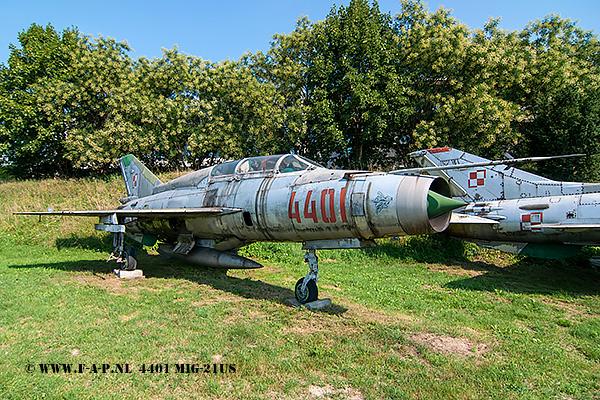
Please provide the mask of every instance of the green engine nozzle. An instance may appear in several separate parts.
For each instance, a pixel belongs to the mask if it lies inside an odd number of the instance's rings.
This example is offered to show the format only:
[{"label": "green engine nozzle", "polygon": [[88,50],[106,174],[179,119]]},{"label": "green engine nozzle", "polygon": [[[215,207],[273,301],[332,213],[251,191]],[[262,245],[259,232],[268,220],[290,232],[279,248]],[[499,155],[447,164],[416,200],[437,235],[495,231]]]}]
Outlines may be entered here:
[{"label": "green engine nozzle", "polygon": [[466,205],[467,203],[447,197],[433,191],[429,190],[427,198],[427,212],[429,218],[434,218],[452,210]]}]

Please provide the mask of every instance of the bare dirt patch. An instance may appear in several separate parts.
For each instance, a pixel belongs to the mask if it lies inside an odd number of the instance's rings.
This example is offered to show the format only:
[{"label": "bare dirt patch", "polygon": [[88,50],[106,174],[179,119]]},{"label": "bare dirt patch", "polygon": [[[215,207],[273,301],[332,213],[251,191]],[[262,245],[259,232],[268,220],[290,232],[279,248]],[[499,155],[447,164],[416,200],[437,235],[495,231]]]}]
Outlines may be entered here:
[{"label": "bare dirt patch", "polygon": [[564,311],[566,317],[573,322],[578,318],[586,317],[585,318],[592,316],[587,311],[587,309],[583,309],[583,307],[576,304],[572,302],[564,300],[545,297],[540,299],[541,302],[547,305],[555,307]]},{"label": "bare dirt patch", "polygon": [[453,291],[448,289],[444,289],[441,287],[440,286],[424,285],[422,288],[425,290],[432,290],[449,294],[452,294],[453,292]]},{"label": "bare dirt patch", "polygon": [[192,306],[199,307],[227,302],[234,303],[238,303],[243,302],[248,300],[244,298],[239,296],[238,296],[221,292],[215,289],[211,289],[206,292],[206,296],[203,295],[203,297],[201,300],[192,302]]},{"label": "bare dirt patch", "polygon": [[373,323],[378,323],[387,325],[403,323],[411,325],[419,321],[412,316],[404,314],[388,312],[369,308],[360,304],[354,303],[347,303],[345,302],[341,304],[348,310],[342,314],[341,317],[362,322]]},{"label": "bare dirt patch", "polygon": [[307,335],[322,332],[336,337],[339,336],[349,335],[357,333],[361,331],[360,327],[333,316],[323,315],[315,315],[314,318],[299,318],[294,320],[287,326],[281,328],[280,332],[283,334],[292,333],[300,335]]},{"label": "bare dirt patch", "polygon": [[315,399],[341,399],[339,398],[354,400],[362,400],[365,398],[361,392],[346,385],[342,388],[338,389],[329,384],[323,387],[313,385],[309,386],[308,390],[310,398]]},{"label": "bare dirt patch", "polygon": [[120,320],[123,322],[125,322],[137,317],[140,313],[140,311],[139,310],[129,315],[119,315]]},{"label": "bare dirt patch", "polygon": [[507,304],[511,304],[512,302],[513,301],[504,298],[495,294],[491,293],[490,292],[490,296],[492,300],[501,302]]},{"label": "bare dirt patch", "polygon": [[488,351],[488,346],[482,343],[478,343],[470,339],[464,338],[457,338],[445,335],[426,333],[420,333],[408,336],[408,339],[421,345],[425,346],[435,352],[448,354],[462,358],[479,357]]},{"label": "bare dirt patch", "polygon": [[138,286],[131,285],[135,282],[139,280],[124,280],[120,279],[111,273],[102,274],[100,273],[96,273],[92,274],[73,274],[69,281],[84,285],[88,285],[103,289],[114,295],[120,295],[131,294],[133,291],[137,296]]},{"label": "bare dirt patch", "polygon": [[255,310],[251,309],[247,311],[243,311],[238,309],[231,308],[232,313],[221,319],[218,324],[219,326],[234,325],[238,324],[238,322],[242,321],[250,323],[254,323],[269,320],[269,315],[264,312],[260,310]]}]

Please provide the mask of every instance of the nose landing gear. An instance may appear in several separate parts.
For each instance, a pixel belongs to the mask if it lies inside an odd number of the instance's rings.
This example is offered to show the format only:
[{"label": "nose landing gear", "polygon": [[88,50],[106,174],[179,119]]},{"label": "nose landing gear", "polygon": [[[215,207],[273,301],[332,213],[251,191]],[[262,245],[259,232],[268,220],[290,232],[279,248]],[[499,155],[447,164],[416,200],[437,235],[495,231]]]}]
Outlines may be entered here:
[{"label": "nose landing gear", "polygon": [[318,290],[317,286],[318,278],[318,259],[316,255],[316,251],[313,249],[308,249],[304,256],[304,260],[309,264],[310,272],[304,277],[299,279],[295,287],[295,296],[297,301],[301,304],[309,303],[317,300],[318,296]]}]

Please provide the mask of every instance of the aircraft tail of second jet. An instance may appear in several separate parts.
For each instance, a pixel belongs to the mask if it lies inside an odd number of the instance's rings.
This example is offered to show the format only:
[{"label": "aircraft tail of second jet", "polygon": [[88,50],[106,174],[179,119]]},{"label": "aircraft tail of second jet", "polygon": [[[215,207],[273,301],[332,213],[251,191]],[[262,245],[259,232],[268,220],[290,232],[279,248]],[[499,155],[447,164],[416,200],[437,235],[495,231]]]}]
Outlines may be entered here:
[{"label": "aircraft tail of second jet", "polygon": [[128,197],[130,199],[144,197],[152,194],[154,188],[162,183],[158,178],[133,155],[130,154],[120,158],[121,169],[125,183]]},{"label": "aircraft tail of second jet", "polygon": [[[431,167],[440,166],[445,167],[438,171],[431,171],[432,175],[440,175],[450,182],[453,196],[468,202],[499,200],[595,193],[600,192],[600,184],[596,183],[568,182],[554,181],[514,167],[508,160],[505,164],[490,160],[453,148],[446,147],[417,151],[409,155],[422,167]],[[521,159],[515,161],[526,161],[529,159]],[[464,164],[464,168],[457,167]]]}]

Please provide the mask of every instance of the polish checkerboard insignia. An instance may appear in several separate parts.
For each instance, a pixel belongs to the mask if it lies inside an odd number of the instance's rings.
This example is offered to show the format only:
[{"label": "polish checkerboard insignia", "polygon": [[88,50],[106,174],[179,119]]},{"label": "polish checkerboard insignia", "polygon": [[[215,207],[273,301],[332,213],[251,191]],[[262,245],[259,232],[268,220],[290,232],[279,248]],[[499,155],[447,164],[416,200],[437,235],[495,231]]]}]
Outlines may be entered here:
[{"label": "polish checkerboard insignia", "polygon": [[543,213],[533,213],[529,214],[521,214],[521,231],[539,231],[542,229],[536,225],[542,224],[543,220]]},{"label": "polish checkerboard insignia", "polygon": [[486,170],[478,170],[474,172],[470,172],[469,176],[468,185],[469,188],[475,188],[480,186],[484,186],[485,182],[486,174]]}]

